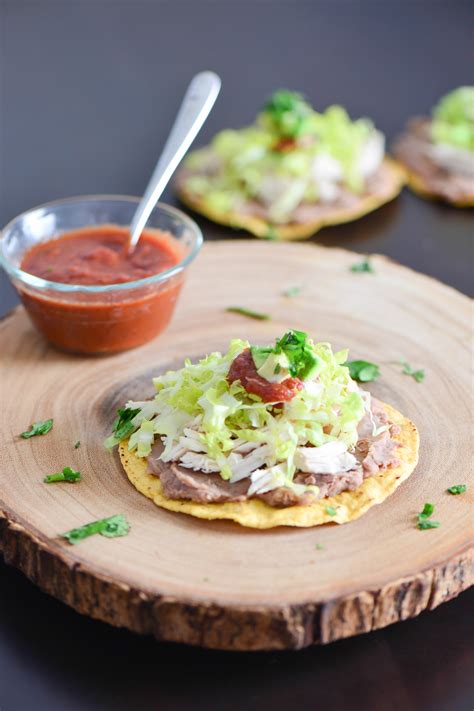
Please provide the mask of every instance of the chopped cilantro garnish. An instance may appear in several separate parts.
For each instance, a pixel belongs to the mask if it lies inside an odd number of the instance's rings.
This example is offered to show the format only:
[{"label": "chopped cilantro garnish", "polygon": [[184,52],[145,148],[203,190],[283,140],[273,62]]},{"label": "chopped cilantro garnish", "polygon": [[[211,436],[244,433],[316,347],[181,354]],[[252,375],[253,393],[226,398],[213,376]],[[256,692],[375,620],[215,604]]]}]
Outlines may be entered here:
[{"label": "chopped cilantro garnish", "polygon": [[79,471],[75,471],[70,467],[65,467],[62,471],[58,473],[52,474],[46,476],[43,481],[46,483],[61,482],[65,481],[68,482],[75,482],[81,480],[81,475]]},{"label": "chopped cilantro garnish", "polygon": [[140,408],[120,408],[117,412],[118,416],[115,420],[112,427],[114,433],[105,440],[104,445],[109,449],[111,449],[124,439],[126,439],[138,425],[134,424],[133,420],[140,412]]},{"label": "chopped cilantro garnish", "polygon": [[81,443],[79,440],[77,441],[76,442],[74,446],[74,449],[78,449],[80,447]]},{"label": "chopped cilantro garnish", "polygon": [[440,522],[431,520],[430,518],[434,511],[434,505],[431,503],[425,503],[422,511],[417,514],[417,525],[418,529],[423,530],[437,528],[440,526]]},{"label": "chopped cilantro garnish", "polygon": [[271,97],[265,105],[263,111],[263,115],[270,123],[273,129],[281,136],[289,138],[295,138],[305,132],[307,124],[312,112],[311,108],[299,93],[286,90],[277,90]]},{"label": "chopped cilantro garnish", "polygon": [[52,429],[53,425],[53,418],[43,421],[39,421],[34,423],[30,426],[30,430],[21,433],[20,437],[27,439],[34,436],[43,435],[47,433]]},{"label": "chopped cilantro garnish", "polygon": [[325,511],[328,515],[333,516],[334,516],[337,514],[337,510],[333,507],[331,506],[327,506],[325,507]]},{"label": "chopped cilantro garnish", "polygon": [[291,330],[284,334],[282,338],[277,341],[274,350],[275,353],[283,353],[287,356],[289,363],[289,371],[292,376],[304,380],[313,376],[320,365],[320,360],[314,353],[312,346],[308,342],[308,338],[306,333],[301,331]]},{"label": "chopped cilantro garnish", "polygon": [[417,525],[418,529],[422,530],[426,530],[430,529],[437,528],[440,526],[440,522],[431,520],[429,519],[423,519],[419,520]]},{"label": "chopped cilantro garnish", "polygon": [[354,360],[346,363],[350,373],[351,378],[360,382],[370,382],[379,377],[380,373],[379,366],[373,363],[363,360]]},{"label": "chopped cilantro garnish", "polygon": [[140,412],[140,408],[133,409],[129,408],[120,408],[118,411],[118,416],[113,424],[113,429],[114,437],[120,441],[127,437],[129,433],[133,430],[134,426],[132,422],[133,418]]},{"label": "chopped cilantro garnish", "polygon": [[242,307],[230,307],[226,308],[227,313],[228,312],[240,314],[240,315],[259,320],[270,320],[271,316],[267,314],[258,312]]},{"label": "chopped cilantro garnish", "polygon": [[368,258],[367,258],[361,262],[353,264],[350,268],[351,271],[361,273],[361,272],[370,273],[376,273],[372,266]]},{"label": "chopped cilantro garnish", "polygon": [[406,361],[401,361],[401,365],[403,366],[403,374],[409,375],[409,376],[413,377],[416,382],[422,382],[425,377],[425,373],[424,369],[420,369],[416,370],[411,367]]},{"label": "chopped cilantro garnish", "polygon": [[324,546],[322,544],[319,543],[315,544],[316,551],[317,550],[324,550]]},{"label": "chopped cilantro garnish", "polygon": [[286,297],[291,298],[300,294],[301,292],[301,287],[296,286],[285,289],[282,293],[282,295]]},{"label": "chopped cilantro garnish", "polygon": [[251,348],[252,356],[257,369],[261,367],[268,357],[272,355],[278,356],[284,354],[288,363],[288,370],[291,376],[303,380],[309,379],[315,375],[321,365],[321,360],[315,355],[312,344],[308,341],[308,337],[305,332],[294,330],[289,330],[281,339],[277,339],[274,347],[260,347],[256,346]]},{"label": "chopped cilantro garnish", "polygon": [[130,527],[123,514],[119,514],[111,517],[92,522],[71,530],[61,535],[68,540],[69,543],[74,544],[92,535],[99,534],[108,537],[117,537],[127,535]]},{"label": "chopped cilantro garnish", "polygon": [[454,485],[448,488],[447,492],[453,495],[458,495],[463,493],[467,491],[467,485],[465,484],[457,484],[459,485]]},{"label": "chopped cilantro garnish", "polygon": [[429,517],[433,514],[434,510],[434,505],[431,503],[425,503],[424,507],[421,513],[418,514],[419,517],[421,517],[425,518]]}]

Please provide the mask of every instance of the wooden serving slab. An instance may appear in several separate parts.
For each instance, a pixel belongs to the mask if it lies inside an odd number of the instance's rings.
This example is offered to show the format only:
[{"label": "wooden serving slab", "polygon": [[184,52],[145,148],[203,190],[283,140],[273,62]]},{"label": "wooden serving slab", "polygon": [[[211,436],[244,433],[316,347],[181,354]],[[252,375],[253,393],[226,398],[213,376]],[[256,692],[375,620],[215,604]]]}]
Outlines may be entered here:
[{"label": "wooden serving slab", "polygon": [[[15,310],[0,326],[1,379],[0,546],[6,561],[21,569],[34,583],[80,612],[113,624],[168,640],[222,649],[243,650],[298,648],[362,633],[411,617],[452,598],[472,584],[472,490],[470,336],[470,301],[455,290],[377,255],[371,260],[376,274],[350,272],[350,266],[360,258],[350,252],[310,245],[239,241],[206,244],[189,277],[171,327],[162,337],[139,349],[110,357],[77,357],[53,350],[35,333],[22,307]],[[107,453],[102,444],[111,427],[116,408],[130,397],[146,398],[152,394],[151,376],[211,350],[224,349],[233,336],[265,344],[292,326],[340,348],[350,346],[352,358],[365,358],[381,365],[382,376],[369,390],[416,422],[421,436],[420,463],[410,478],[387,500],[353,523],[305,529],[249,530],[230,522],[209,522],[159,509],[133,488],[122,471],[116,454]],[[124,512],[132,526],[129,536],[113,539],[94,536],[72,547],[57,534],[87,522]],[[42,477],[67,465],[82,471],[81,483],[45,485]],[[17,436],[34,421],[54,417],[54,428],[48,435],[25,440]],[[432,501],[440,528],[420,532],[416,526],[416,513]],[[224,311],[235,304],[272,314],[271,321],[255,321]],[[427,371],[423,384],[402,373],[400,358]],[[447,487],[461,482],[471,487],[460,497],[446,494]],[[287,299],[281,291],[292,286],[301,286],[301,295]]]}]

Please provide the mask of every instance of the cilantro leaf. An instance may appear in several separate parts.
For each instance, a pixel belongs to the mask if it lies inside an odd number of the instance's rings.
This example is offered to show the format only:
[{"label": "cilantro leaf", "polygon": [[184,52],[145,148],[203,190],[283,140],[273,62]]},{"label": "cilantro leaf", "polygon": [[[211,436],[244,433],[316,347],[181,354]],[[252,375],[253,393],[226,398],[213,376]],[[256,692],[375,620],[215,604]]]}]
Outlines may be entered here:
[{"label": "cilantro leaf", "polygon": [[263,115],[270,123],[273,129],[281,136],[289,138],[295,138],[305,132],[312,110],[300,93],[283,90],[277,90],[270,98],[265,105],[263,111]]},{"label": "cilantro leaf", "polygon": [[420,369],[416,370],[411,367],[406,361],[401,361],[401,365],[403,366],[403,371],[402,369],[403,374],[409,375],[409,376],[413,377],[416,382],[423,382],[425,377],[425,373],[424,369]]},{"label": "cilantro leaf", "polygon": [[333,507],[331,506],[327,506],[325,507],[325,511],[328,515],[333,516],[334,516],[337,514],[337,510]]},{"label": "cilantro leaf", "polygon": [[301,292],[301,287],[295,286],[294,287],[290,287],[286,289],[282,292],[282,295],[288,298],[291,298],[300,294]]},{"label": "cilantro leaf", "polygon": [[417,525],[418,529],[422,530],[426,530],[440,527],[440,522],[431,520],[430,518],[434,511],[434,504],[430,503],[425,503],[422,511],[417,514]]},{"label": "cilantro leaf", "polygon": [[349,361],[345,364],[348,367],[351,378],[359,382],[371,382],[380,376],[379,366],[373,363],[363,360],[355,360],[353,361]]},{"label": "cilantro leaf", "polygon": [[308,334],[302,331],[288,330],[281,339],[277,339],[273,352],[277,354],[284,353],[288,359],[289,365],[289,371],[292,377],[296,377],[303,380],[313,377],[320,366],[321,362],[319,358],[315,355],[312,347],[308,341]]},{"label": "cilantro leaf", "polygon": [[431,516],[433,514],[434,510],[434,504],[430,503],[425,503],[422,512],[417,515],[420,517],[427,518]]},{"label": "cilantro leaf", "polygon": [[459,485],[454,485],[448,488],[447,492],[453,495],[458,495],[463,493],[467,491],[467,485],[465,484],[457,484]]},{"label": "cilantro leaf", "polygon": [[418,521],[417,527],[421,530],[425,530],[432,529],[440,527],[440,522],[431,520],[429,519],[423,519]]},{"label": "cilantro leaf", "polygon": [[65,467],[62,471],[57,473],[48,475],[43,479],[44,483],[63,482],[63,481],[70,482],[75,482],[81,480],[81,475],[79,471],[75,471],[70,467]]},{"label": "cilantro leaf", "polygon": [[53,418],[43,421],[39,421],[34,423],[30,426],[30,430],[21,433],[20,436],[23,438],[27,439],[34,436],[43,435],[47,433],[52,429],[53,425]]},{"label": "cilantro leaf", "polygon": [[316,543],[318,544],[315,544],[315,549],[318,550],[324,550],[324,546],[320,543]]},{"label": "cilantro leaf", "polygon": [[372,266],[368,258],[367,258],[360,263],[356,263],[351,266],[350,269],[352,272],[361,273],[365,272],[366,273],[376,273]]},{"label": "cilantro leaf", "polygon": [[113,433],[115,438],[120,441],[126,438],[128,435],[134,428],[132,421],[135,416],[140,412],[140,408],[133,409],[129,408],[121,408],[117,410],[118,416],[113,424]]},{"label": "cilantro leaf", "polygon": [[95,534],[99,534],[108,537],[117,537],[127,535],[129,531],[130,527],[123,514],[113,516],[89,523],[60,535],[67,539],[70,544],[75,544],[84,539]]},{"label": "cilantro leaf", "polygon": [[254,311],[243,307],[239,307],[235,306],[236,307],[227,307],[225,311],[238,314],[251,318],[258,320],[270,320],[271,316],[267,314]]},{"label": "cilantro leaf", "polygon": [[[294,330],[289,330],[284,334],[282,338],[276,340],[275,346],[252,346],[251,351],[255,366],[258,370],[271,355],[277,355],[285,354],[288,365],[286,366],[291,376],[302,380],[306,380],[312,378],[320,368],[322,363],[321,359],[315,354],[312,344],[308,340],[308,336],[305,332]],[[275,370],[276,374],[280,371]]]},{"label": "cilantro leaf", "polygon": [[74,445],[74,449],[78,449],[80,447],[81,443],[80,441],[76,441],[76,443]]},{"label": "cilantro leaf", "polygon": [[133,421],[136,416],[140,413],[140,408],[121,408],[117,410],[118,417],[115,420],[112,426],[113,434],[106,438],[104,445],[109,449],[111,449],[124,439],[126,439],[136,427]]}]

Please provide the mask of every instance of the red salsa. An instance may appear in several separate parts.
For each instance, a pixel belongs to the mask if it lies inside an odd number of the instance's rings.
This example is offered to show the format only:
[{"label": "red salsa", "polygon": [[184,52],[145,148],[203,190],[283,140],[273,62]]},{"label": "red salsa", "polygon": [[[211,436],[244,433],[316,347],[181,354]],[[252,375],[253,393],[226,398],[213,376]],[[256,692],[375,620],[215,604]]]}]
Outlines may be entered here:
[{"label": "red salsa", "polygon": [[303,387],[303,382],[297,378],[288,377],[280,383],[272,383],[267,380],[258,374],[250,349],[246,349],[233,360],[227,378],[230,383],[239,380],[247,392],[254,394],[260,397],[263,402],[277,402],[290,401]]},{"label": "red salsa", "polygon": [[137,280],[157,274],[170,268],[180,261],[180,256],[176,250],[176,243],[145,231],[131,255],[127,250],[129,235],[128,229],[112,226],[106,226],[85,228],[67,233],[55,239],[40,243],[32,248],[24,255],[21,266],[24,271],[50,281],[82,285],[103,285],[121,283]]},{"label": "red salsa", "polygon": [[[179,273],[159,283],[97,293],[81,292],[62,292],[54,289],[39,291],[23,286],[21,290],[22,300],[38,328],[52,343],[66,350],[84,353],[103,353],[123,350],[141,345],[162,331],[170,320],[182,283],[183,273]],[[131,255],[127,251],[129,232],[127,228],[114,225],[104,225],[79,229],[34,246],[24,255],[21,265],[22,270],[52,282],[86,286],[122,284],[154,275],[169,269],[180,262],[184,256],[183,246],[169,234],[156,230],[145,230]]]}]

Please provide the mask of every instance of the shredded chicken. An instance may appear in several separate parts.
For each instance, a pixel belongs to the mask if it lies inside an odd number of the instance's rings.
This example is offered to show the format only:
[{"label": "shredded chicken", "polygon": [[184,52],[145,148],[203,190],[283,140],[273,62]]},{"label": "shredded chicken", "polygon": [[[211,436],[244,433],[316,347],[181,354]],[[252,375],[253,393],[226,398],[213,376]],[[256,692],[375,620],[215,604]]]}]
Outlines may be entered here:
[{"label": "shredded chicken", "polygon": [[384,408],[366,392],[361,391],[366,411],[358,426],[359,441],[353,451],[349,451],[345,443],[339,440],[328,442],[318,447],[308,445],[297,447],[294,461],[297,471],[291,483],[285,480],[285,469],[282,465],[266,466],[271,458],[270,445],[257,442],[248,442],[236,437],[231,448],[227,453],[227,463],[232,473],[230,480],[225,480],[220,476],[221,466],[210,456],[199,432],[200,419],[194,421],[183,429],[183,435],[171,447],[166,461],[175,462],[170,467],[163,458],[163,445],[170,445],[164,436],[162,445],[155,445],[149,460],[150,471],[161,478],[165,494],[171,498],[186,499],[203,502],[241,501],[255,496],[275,507],[306,504],[317,498],[333,496],[342,491],[356,489],[364,479],[399,463],[397,455],[398,442],[392,438],[399,433],[400,427],[389,423]]}]

